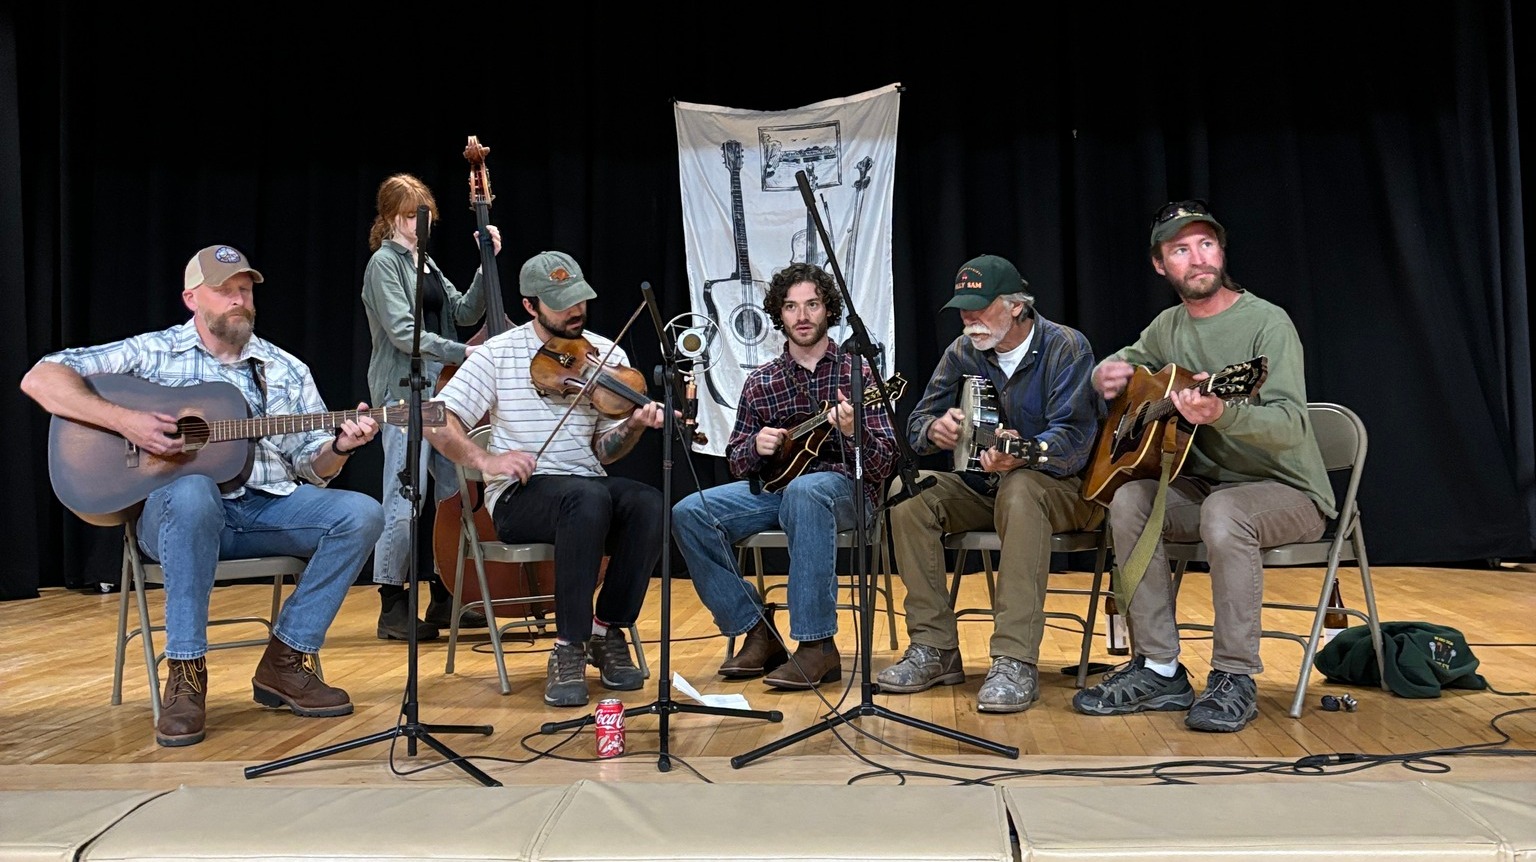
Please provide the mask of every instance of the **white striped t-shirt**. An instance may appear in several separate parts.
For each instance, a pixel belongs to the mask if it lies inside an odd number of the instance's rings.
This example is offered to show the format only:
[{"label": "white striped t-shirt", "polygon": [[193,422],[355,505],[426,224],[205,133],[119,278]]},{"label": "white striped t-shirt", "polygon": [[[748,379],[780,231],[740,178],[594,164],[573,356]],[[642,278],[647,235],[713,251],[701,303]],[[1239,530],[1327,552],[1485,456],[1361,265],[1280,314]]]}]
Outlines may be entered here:
[{"label": "white striped t-shirt", "polygon": [[[545,397],[534,388],[530,372],[531,360],[542,344],[530,321],[492,338],[470,354],[437,396],[469,429],[477,426],[488,413],[492,431],[489,452],[522,451],[539,457],[534,474],[602,477],[607,473],[593,451],[593,439],[624,421],[603,416],[584,398],[561,424],[571,397]],[[513,483],[508,476],[486,476],[487,508],[492,510],[501,493]],[[586,330],[582,336],[604,357],[613,342],[609,339]],[[623,348],[616,348],[608,359],[609,364],[629,364]]]}]

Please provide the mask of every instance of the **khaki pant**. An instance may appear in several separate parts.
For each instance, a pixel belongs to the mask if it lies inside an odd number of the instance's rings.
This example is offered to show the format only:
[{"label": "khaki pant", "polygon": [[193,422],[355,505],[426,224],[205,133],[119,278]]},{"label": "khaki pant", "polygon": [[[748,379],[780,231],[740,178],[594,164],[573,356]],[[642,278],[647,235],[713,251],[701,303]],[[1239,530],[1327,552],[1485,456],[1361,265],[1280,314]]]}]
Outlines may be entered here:
[{"label": "khaki pant", "polygon": [[[1036,665],[1044,629],[1044,606],[1049,569],[1051,533],[1093,529],[1103,520],[1103,508],[1080,497],[1080,478],[1059,479],[1034,470],[1016,469],[1002,478],[995,499],[975,492],[956,473],[923,471],[920,476],[932,476],[938,481],[919,495],[895,505],[888,513],[898,569],[906,588],[905,611],[910,642],[941,649],[956,649],[959,645],[956,617],[950,605],[942,537],[946,533],[995,529],[1001,541],[990,656],[1005,656]],[[892,494],[900,490],[899,477],[893,484]]]},{"label": "khaki pant", "polygon": [[[1209,563],[1214,613],[1211,667],[1228,673],[1256,675],[1263,671],[1260,650],[1263,585],[1262,549],[1288,543],[1316,541],[1327,526],[1315,503],[1298,489],[1274,480],[1218,484],[1181,476],[1168,485],[1162,539],[1175,542],[1204,542]],[[1180,653],[1172,575],[1165,551],[1159,541],[1127,612],[1135,653],[1156,661],[1173,661]],[[1146,479],[1127,482],[1115,492],[1108,512],[1115,546],[1128,555],[1149,519],[1158,481]]]}]

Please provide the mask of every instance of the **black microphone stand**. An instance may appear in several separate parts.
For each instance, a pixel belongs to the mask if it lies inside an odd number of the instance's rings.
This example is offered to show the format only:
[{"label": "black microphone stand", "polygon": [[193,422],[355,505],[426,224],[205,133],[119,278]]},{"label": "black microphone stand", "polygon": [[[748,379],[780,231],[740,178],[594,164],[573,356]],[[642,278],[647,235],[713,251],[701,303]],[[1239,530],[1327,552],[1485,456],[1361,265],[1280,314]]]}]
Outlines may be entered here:
[{"label": "black microphone stand", "polygon": [[[740,768],[774,751],[860,717],[880,717],[1016,759],[1018,749],[902,714],[874,702],[875,685],[872,670],[874,585],[865,565],[869,545],[863,484],[864,406],[863,361],[851,361],[852,378],[850,386],[854,415],[854,510],[856,551],[851,555],[854,575],[859,591],[859,643],[861,686],[861,702],[835,716],[830,716],[806,728],[731,759],[733,768]],[[852,334],[850,352],[866,360],[875,369],[877,352],[857,311],[833,250],[833,246],[817,209],[806,173],[802,169],[795,176],[809,214],[813,218],[841,294]],[[899,429],[896,436],[903,446],[903,499],[934,480],[918,481],[912,450]],[[878,390],[894,425],[895,410],[884,380],[877,377]]]},{"label": "black microphone stand", "polygon": [[[674,383],[680,375],[676,347],[662,320],[650,285],[643,281],[641,288],[657,329],[664,362],[653,370],[656,381],[663,389],[664,422],[663,429],[663,496],[664,504],[662,526],[663,546],[659,564],[662,574],[660,656],[658,670],[658,698],[648,705],[624,709],[624,718],[644,714],[659,716],[659,754],[657,767],[660,772],[671,771],[668,720],[673,713],[684,713],[751,718],[779,722],[783,716],[780,710],[765,711],[682,703],[671,699],[670,661],[671,605],[671,568],[670,564],[672,447],[674,430]],[[540,729],[541,734],[551,734],[579,727],[593,720],[589,715],[581,718],[543,724]]]},{"label": "black microphone stand", "polygon": [[[408,570],[409,575],[407,640],[408,646],[407,678],[401,710],[402,719],[387,730],[244,769],[244,776],[249,779],[283,768],[383,741],[406,738],[408,756],[417,754],[417,741],[425,743],[484,786],[503,786],[499,782],[435,738],[432,733],[470,733],[489,736],[494,730],[490,725],[445,725],[420,723],[418,716],[418,604],[419,586],[417,554],[420,489],[417,482],[423,437],[422,414],[422,393],[427,385],[423,369],[420,340],[423,323],[423,284],[428,256],[429,209],[421,205],[416,218],[418,263],[414,305],[414,335],[410,362],[408,414],[405,467],[402,472],[400,492],[411,504]],[[492,238],[482,235],[481,243],[489,243]]]}]

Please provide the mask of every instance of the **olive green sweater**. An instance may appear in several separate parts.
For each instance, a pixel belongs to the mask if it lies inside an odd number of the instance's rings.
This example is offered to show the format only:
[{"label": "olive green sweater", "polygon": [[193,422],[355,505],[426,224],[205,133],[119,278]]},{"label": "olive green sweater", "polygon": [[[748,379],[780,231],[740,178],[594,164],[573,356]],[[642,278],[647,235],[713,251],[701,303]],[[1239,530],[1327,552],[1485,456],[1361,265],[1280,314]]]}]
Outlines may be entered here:
[{"label": "olive green sweater", "polygon": [[1236,482],[1275,479],[1303,491],[1327,518],[1336,515],[1334,495],[1308,418],[1302,343],[1291,320],[1282,308],[1245,291],[1229,309],[1209,318],[1193,318],[1181,304],[1163,311],[1143,330],[1136,342],[1110,356],[1157,372],[1170,363],[1190,372],[1210,372],[1263,355],[1267,357],[1268,376],[1249,403],[1229,403],[1218,420],[1197,429],[1182,473],[1216,482]]}]

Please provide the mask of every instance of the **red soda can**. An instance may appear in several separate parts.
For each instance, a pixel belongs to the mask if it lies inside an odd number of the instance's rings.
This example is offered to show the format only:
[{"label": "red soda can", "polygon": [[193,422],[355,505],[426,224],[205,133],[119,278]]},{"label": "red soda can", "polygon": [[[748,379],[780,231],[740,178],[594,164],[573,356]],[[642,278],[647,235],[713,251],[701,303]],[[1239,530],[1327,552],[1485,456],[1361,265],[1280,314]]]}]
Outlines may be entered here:
[{"label": "red soda can", "polygon": [[602,758],[614,757],[623,754],[625,750],[625,738],[624,709],[622,701],[616,698],[599,700],[594,713],[594,718],[597,755]]}]

